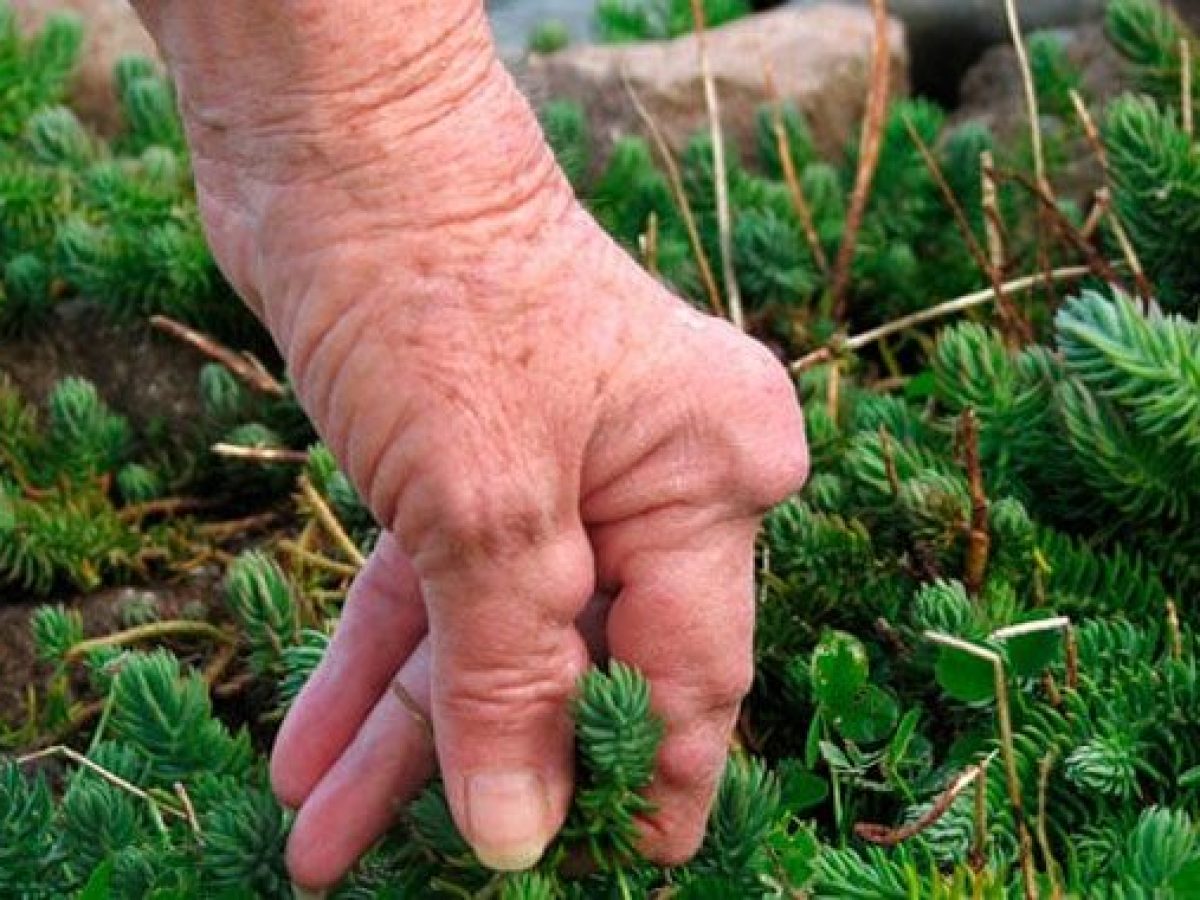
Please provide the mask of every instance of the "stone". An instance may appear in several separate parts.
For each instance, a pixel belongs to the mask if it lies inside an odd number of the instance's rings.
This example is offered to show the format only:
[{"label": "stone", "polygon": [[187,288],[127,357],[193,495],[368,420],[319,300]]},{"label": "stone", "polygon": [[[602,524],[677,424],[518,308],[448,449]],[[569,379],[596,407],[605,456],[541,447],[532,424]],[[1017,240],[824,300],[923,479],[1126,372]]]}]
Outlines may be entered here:
[{"label": "stone", "polygon": [[[889,0],[888,10],[905,25],[912,61],[913,90],[950,105],[956,101],[955,89],[966,71],[988,47],[1009,41],[1010,35],[1003,0]],[[1108,0],[1016,0],[1022,29],[1026,32],[1099,20]],[[793,0],[793,5],[801,8],[812,4],[815,0]],[[842,0],[866,8],[870,0]]]},{"label": "stone", "polygon": [[[712,30],[707,34],[712,70],[720,98],[724,131],[748,155],[753,154],[755,110],[768,99],[764,77],[769,68],[781,98],[794,102],[807,115],[817,148],[828,155],[841,153],[860,126],[867,94],[874,28],[868,11],[832,3],[803,8],[784,8],[757,14]],[[586,109],[601,156],[618,136],[643,131],[622,81],[624,73],[675,151],[681,150],[693,134],[708,127],[695,35],[687,35],[668,41],[626,45],[573,47],[547,57],[531,56],[518,80],[535,103],[564,98],[576,100]],[[907,92],[907,56],[902,25],[892,20],[887,32],[893,93]]]},{"label": "stone", "polygon": [[85,22],[86,35],[70,102],[82,118],[103,134],[112,135],[120,126],[120,116],[112,84],[112,72],[117,61],[128,54],[157,58],[157,52],[153,41],[126,0],[8,0],[17,14],[19,25],[27,32],[40,27],[48,16],[57,12],[73,12]]}]

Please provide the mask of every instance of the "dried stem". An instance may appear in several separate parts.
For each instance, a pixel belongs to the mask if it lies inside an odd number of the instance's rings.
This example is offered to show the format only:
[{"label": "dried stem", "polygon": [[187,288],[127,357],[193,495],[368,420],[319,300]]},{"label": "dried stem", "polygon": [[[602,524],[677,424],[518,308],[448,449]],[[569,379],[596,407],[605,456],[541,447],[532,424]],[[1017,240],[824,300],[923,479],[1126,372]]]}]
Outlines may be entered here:
[{"label": "dried stem", "polygon": [[1107,210],[1109,225],[1127,263],[1133,275],[1138,291],[1142,298],[1148,300],[1152,298],[1154,294],[1153,288],[1146,275],[1136,251],[1121,220],[1114,207],[1110,205]]},{"label": "dried stem", "polygon": [[118,515],[123,522],[138,521],[151,516],[167,516],[209,509],[217,505],[216,501],[208,498],[171,497],[128,506],[121,509]]},{"label": "dried stem", "polygon": [[[812,352],[790,364],[791,372],[798,374],[832,359],[836,352],[847,351],[853,352],[889,336],[927,322],[967,310],[994,300],[995,290],[990,287],[918,311],[867,331]],[[1049,277],[1055,281],[1073,280],[1086,276],[1091,270],[1085,266],[1072,266],[1055,270],[1045,275],[1028,275],[1006,282],[1003,287],[1005,293],[1010,294],[1026,290]]]},{"label": "dried stem", "polygon": [[769,61],[764,54],[764,79],[767,95],[771,103],[772,125],[784,180],[810,252],[821,274],[829,277],[829,261],[816,228],[810,205],[804,191],[803,183],[795,167],[790,142],[785,123],[783,106]]},{"label": "dried stem", "polygon": [[1080,121],[1089,144],[1101,167],[1106,183],[1109,177],[1109,167],[1107,153],[1098,128],[1084,100],[1077,90],[1071,88],[1070,95],[1076,114]]},{"label": "dried stem", "polygon": [[[1002,262],[993,262],[978,241],[964,212],[935,157],[907,116],[903,119],[905,127],[950,210],[972,257],[983,274],[991,283],[995,296],[997,310],[1006,333],[1015,334],[1019,331],[1024,339],[1031,337],[1028,326],[1020,321],[1020,317],[1004,293]],[[990,181],[986,163],[982,171],[985,185]],[[992,256],[1002,256],[1002,251],[993,252]]]},{"label": "dried stem", "polygon": [[1025,813],[1020,778],[1016,762],[1015,743],[1004,660],[997,652],[956,637],[933,631],[925,631],[925,637],[933,643],[953,648],[988,662],[993,668],[996,703],[1001,745],[1001,754],[1005,767],[1007,786],[1014,819],[1018,827],[1019,853],[1023,876],[1024,897],[1028,900],[1037,900],[1038,894],[1035,869],[1032,854],[1032,841]]},{"label": "dried stem", "polygon": [[182,782],[176,781],[173,785],[173,789],[181,804],[184,816],[198,842],[203,843],[203,833],[193,804]]},{"label": "dried stem", "polygon": [[82,754],[67,746],[57,745],[16,758],[17,764],[22,765],[52,756],[62,756],[87,769],[117,787],[141,799],[155,807],[185,820],[187,816],[184,811],[155,798],[148,792],[96,763]]},{"label": "dried stem", "polygon": [[171,638],[207,638],[222,644],[228,644],[235,640],[233,635],[207,622],[184,620],[159,621],[79,642],[66,651],[66,661],[78,661],[94,650],[117,646],[126,646],[143,642]]},{"label": "dried stem", "polygon": [[1040,114],[1034,81],[1022,33],[1015,0],[1005,0],[1005,11],[1009,29],[1022,79],[1026,104],[1030,125],[1032,153],[1034,157],[1035,175],[1038,186],[1049,194],[1052,194],[1047,175],[1040,124]]},{"label": "dried stem", "polygon": [[324,499],[306,476],[301,476],[299,483],[303,497],[324,529],[357,568],[361,569],[366,564],[366,559]]},{"label": "dried stem", "polygon": [[222,457],[244,461],[268,464],[305,464],[309,461],[307,452],[291,450],[284,448],[260,447],[247,447],[239,445],[224,443],[217,443],[212,446],[212,451]]},{"label": "dried stem", "polygon": [[708,52],[704,11],[702,0],[691,0],[692,13],[705,100],[711,135],[720,251],[730,320],[741,330],[745,329],[744,315],[734,262],[732,228],[732,217],[729,195],[727,165],[719,102]]},{"label": "dried stem", "polygon": [[1070,626],[1065,629],[1064,636],[1065,682],[1067,688],[1071,690],[1077,690],[1079,685],[1079,660],[1078,645],[1074,627]]},{"label": "dried stem", "polygon": [[989,521],[989,505],[986,493],[980,457],[978,421],[973,409],[967,408],[961,416],[961,431],[971,504],[971,518],[968,530],[968,544],[965,563],[964,584],[970,595],[977,596],[982,588],[986,574],[991,544]]},{"label": "dried stem", "polygon": [[1003,221],[999,208],[997,186],[992,174],[994,164],[991,150],[983,150],[981,154],[981,182],[982,206],[989,261],[993,271],[1003,274],[1005,261],[1003,237],[1004,232]]},{"label": "dried stem", "polygon": [[724,305],[710,264],[704,250],[696,220],[686,193],[678,166],[670,149],[657,124],[637,94],[628,78],[627,73],[623,71],[622,78],[626,91],[637,114],[646,128],[667,172],[668,182],[684,223],[710,307],[713,313],[722,318],[726,317]]},{"label": "dried stem", "polygon": [[995,750],[981,761],[974,798],[974,831],[969,858],[971,867],[977,872],[984,870],[987,860],[988,820],[988,769],[995,756]]},{"label": "dried stem", "polygon": [[191,345],[212,359],[222,364],[254,390],[276,397],[286,396],[287,388],[272,376],[259,361],[249,354],[239,354],[222,345],[210,337],[166,316],[156,315],[149,320],[154,327]]},{"label": "dried stem", "polygon": [[859,838],[880,846],[893,847],[920,834],[939,821],[950,809],[961,794],[985,772],[986,760],[963,771],[932,803],[929,810],[914,821],[896,828],[872,823],[859,823],[855,825],[854,832]]},{"label": "dried stem", "polygon": [[1055,750],[1050,750],[1039,762],[1037,836],[1051,886],[1051,897],[1055,900],[1062,897],[1063,893],[1058,877],[1059,866],[1054,856],[1047,830],[1048,813],[1047,802],[1049,778],[1055,762]]},{"label": "dried stem", "polygon": [[832,312],[835,320],[844,321],[848,312],[848,294],[852,265],[856,250],[858,232],[861,227],[880,156],[890,90],[891,66],[889,40],[889,26],[886,0],[871,0],[874,17],[874,42],[866,112],[863,124],[855,183],[843,232],[842,241],[834,268],[834,278],[831,290]]},{"label": "dried stem", "polygon": [[354,577],[358,572],[358,567],[330,558],[300,545],[296,541],[284,540],[279,543],[280,548],[292,554],[296,560],[340,576]]},{"label": "dried stem", "polygon": [[1172,659],[1182,660],[1184,651],[1182,632],[1177,607],[1173,600],[1168,599],[1166,605],[1166,612]]},{"label": "dried stem", "polygon": [[658,257],[659,253],[659,225],[657,213],[652,210],[648,217],[646,231],[640,236],[640,242],[644,265],[651,274],[657,277],[659,273]]}]

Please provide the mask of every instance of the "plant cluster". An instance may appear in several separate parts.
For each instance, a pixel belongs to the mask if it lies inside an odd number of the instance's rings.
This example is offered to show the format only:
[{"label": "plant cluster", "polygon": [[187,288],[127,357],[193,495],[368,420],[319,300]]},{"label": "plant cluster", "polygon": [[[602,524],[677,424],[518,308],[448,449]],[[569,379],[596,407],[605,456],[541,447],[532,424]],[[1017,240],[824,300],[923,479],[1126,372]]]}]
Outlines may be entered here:
[{"label": "plant cluster", "polygon": [[[439,786],[424,790],[334,897],[668,898],[1076,898],[1169,900],[1200,896],[1200,617],[1194,599],[1200,584],[1200,290],[1191,256],[1200,234],[1200,155],[1181,83],[1186,30],[1152,0],[1112,0],[1107,27],[1143,91],[1097,110],[1109,199],[1088,212],[1018,177],[1033,163],[1033,146],[1002,147],[978,125],[947,130],[942,112],[920,100],[894,103],[883,127],[881,163],[852,256],[851,323],[835,320],[828,290],[859,156],[854,146],[840,165],[819,159],[799,113],[777,105],[763,111],[758,168],[737,162],[729,170],[737,277],[756,328],[799,346],[824,345],[812,365],[796,365],[816,473],[803,493],[769,515],[760,543],[758,671],[700,854],[688,865],[664,871],[639,858],[634,837],[661,732],[648,683],[616,660],[585,675],[574,697],[580,781],[566,829],[533,872],[500,876],[482,868],[456,830]],[[0,895],[18,897],[288,897],[281,857],[291,818],[271,797],[255,732],[282,714],[323,656],[349,579],[376,536],[371,518],[325,447],[306,451],[296,510],[300,533],[239,554],[227,568],[223,605],[206,620],[159,621],[150,609],[120,633],[87,638],[77,611],[48,605],[33,616],[35,643],[51,674],[21,729],[0,739],[24,748],[88,735],[80,750],[32,750],[0,767]],[[581,110],[555,103],[543,120],[565,170],[602,223],[668,281],[700,302],[707,296],[700,259],[721,265],[711,146],[699,137],[680,161],[682,195],[699,228],[696,252],[678,193],[646,142],[630,137],[597,169]],[[37,586],[40,567],[12,563],[14,508],[26,516],[85,495],[147,499],[153,474],[136,471],[128,427],[78,381],[57,390],[44,423],[11,392],[0,391],[0,566]],[[1016,304],[1013,320],[970,315],[932,337],[908,328],[904,342],[856,359],[838,329],[882,322],[1005,276],[1082,259],[1090,274],[1062,300],[1047,290],[990,298]],[[201,383],[214,432],[251,451],[285,451],[312,441],[288,393],[253,398],[229,369],[209,367]],[[1072,117],[1077,77],[1051,38],[1029,47],[1038,94],[1047,116]],[[238,727],[212,701],[249,690],[261,715]],[[1057,153],[1089,152],[1082,122],[1074,138],[1042,149],[1052,177]],[[65,541],[105,518],[88,511],[77,524],[60,514]],[[976,254],[998,235],[1004,255],[997,274]],[[987,150],[994,160],[995,202],[982,193]],[[122,522],[129,541],[146,540],[146,530]]]},{"label": "plant cluster", "polygon": [[68,15],[51,16],[41,32],[29,38],[19,33],[13,8],[0,1],[0,169],[0,333],[27,332],[47,322],[56,303],[73,295],[85,295],[115,317],[129,320],[160,312],[229,336],[254,335],[253,319],[238,302],[219,273],[202,234],[182,128],[170,84],[147,59],[125,58],[116,65],[114,81],[125,128],[111,143],[94,135],[63,102],[82,42],[82,23]]}]

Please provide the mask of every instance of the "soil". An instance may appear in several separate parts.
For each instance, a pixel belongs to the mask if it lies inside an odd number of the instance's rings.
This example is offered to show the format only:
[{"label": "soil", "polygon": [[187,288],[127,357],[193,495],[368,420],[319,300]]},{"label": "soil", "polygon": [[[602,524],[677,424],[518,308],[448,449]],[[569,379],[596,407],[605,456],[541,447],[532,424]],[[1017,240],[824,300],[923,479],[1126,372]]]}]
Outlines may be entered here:
[{"label": "soil", "polygon": [[124,614],[131,604],[152,600],[161,619],[203,617],[219,600],[218,589],[219,573],[210,569],[200,569],[185,581],[149,586],[129,586],[102,591],[91,595],[52,600],[10,602],[0,593],[0,735],[5,727],[20,727],[26,714],[27,690],[30,685],[44,685],[50,673],[50,666],[38,660],[30,623],[33,610],[49,602],[59,602],[82,613],[85,637],[93,637],[108,634],[130,626]]}]

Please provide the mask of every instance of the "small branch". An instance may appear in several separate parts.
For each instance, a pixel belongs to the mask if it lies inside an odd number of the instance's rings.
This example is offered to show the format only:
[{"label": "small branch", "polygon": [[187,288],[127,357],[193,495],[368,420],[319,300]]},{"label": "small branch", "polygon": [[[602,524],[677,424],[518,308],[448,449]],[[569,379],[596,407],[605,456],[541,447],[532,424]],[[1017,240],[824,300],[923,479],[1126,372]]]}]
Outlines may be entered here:
[{"label": "small branch", "polygon": [[218,504],[214,500],[205,498],[171,497],[123,507],[119,510],[118,517],[124,522],[139,521],[150,516],[168,516],[210,509]]},{"label": "small branch", "polygon": [[931,642],[956,649],[989,663],[993,668],[997,713],[1001,743],[1001,754],[1004,762],[1010,803],[1018,827],[1020,860],[1023,876],[1025,900],[1037,900],[1038,893],[1032,855],[1032,840],[1024,811],[1023,798],[1016,758],[1015,743],[1004,660],[997,652],[954,636],[927,630],[924,635]]},{"label": "small branch", "polygon": [[825,277],[829,276],[829,262],[815,225],[810,205],[804,191],[803,183],[795,167],[783,112],[783,105],[768,58],[763,55],[764,79],[767,95],[771,104],[772,124],[784,180],[811,254],[820,273]]},{"label": "small branch", "polygon": [[890,57],[888,17],[886,0],[871,0],[874,17],[874,39],[870,80],[865,118],[863,124],[856,179],[834,270],[834,279],[831,291],[833,318],[843,322],[848,312],[848,291],[858,232],[861,227],[880,155],[890,90],[891,61]]},{"label": "small branch", "polygon": [[1054,856],[1047,829],[1048,815],[1048,807],[1047,800],[1050,774],[1055,763],[1056,753],[1052,748],[1039,762],[1038,795],[1038,814],[1037,833],[1038,841],[1045,864],[1047,875],[1050,881],[1051,896],[1056,900],[1064,895],[1058,877],[1060,867]]},{"label": "small branch", "polygon": [[734,263],[732,231],[732,216],[729,197],[728,176],[719,102],[708,53],[703,0],[691,0],[691,5],[706,107],[710,124],[720,250],[730,320],[741,330],[745,330],[745,322],[741,298]]},{"label": "small branch", "polygon": [[1099,226],[1108,213],[1111,202],[1111,195],[1108,187],[1099,187],[1094,193],[1092,206],[1080,231],[1081,236],[1088,241],[1092,241]]},{"label": "small branch", "polygon": [[1000,641],[1005,641],[1013,638],[1050,631],[1067,631],[1071,626],[1071,619],[1066,616],[1060,616],[1044,619],[1037,619],[998,629],[992,632],[989,636],[991,640]]},{"label": "small branch", "polygon": [[1132,273],[1139,293],[1147,301],[1153,298],[1154,294],[1153,288],[1146,275],[1136,251],[1114,207],[1110,205],[1107,210],[1109,225]]},{"label": "small branch", "polygon": [[1109,180],[1109,167],[1107,153],[1099,129],[1090,113],[1084,100],[1077,90],[1071,88],[1070,95],[1076,114],[1079,119],[1084,130],[1086,139],[1100,165],[1106,182]]},{"label": "small branch", "polygon": [[1168,599],[1166,605],[1166,614],[1172,659],[1181,660],[1184,654],[1183,637],[1177,607],[1173,600]]},{"label": "small branch", "polygon": [[[944,175],[936,159],[909,118],[905,116],[903,120],[905,127],[951,212],[970,253],[983,275],[991,282],[995,295],[996,307],[1007,334],[1011,335],[1020,330],[1022,338],[1032,337],[1027,326],[1023,327],[1019,317],[1004,293],[1002,263],[992,263],[977,239],[968,220]],[[983,175],[985,185],[989,183],[988,165],[984,164]]]},{"label": "small branch", "polygon": [[[910,314],[832,345],[821,348],[791,363],[790,367],[793,374],[799,374],[817,365],[831,360],[835,352],[849,351],[853,352],[891,335],[930,321],[955,314],[991,301],[996,297],[994,289],[989,287]],[[1047,275],[1039,274],[1025,276],[1006,282],[1003,287],[1005,293],[1014,293],[1026,290],[1046,279]],[[1070,266],[1049,272],[1048,277],[1055,281],[1074,280],[1088,275],[1091,270],[1085,266]]]},{"label": "small branch", "polygon": [[303,547],[295,541],[283,540],[278,543],[280,548],[290,553],[298,560],[340,576],[352,577],[358,574],[359,568],[355,566],[332,559],[321,554]]},{"label": "small branch", "polygon": [[17,765],[24,765],[47,757],[62,756],[83,767],[88,769],[106,781],[150,804],[180,818],[186,819],[186,814],[181,810],[155,799],[151,794],[96,763],[68,746],[57,745],[16,758]]},{"label": "small branch", "polygon": [[194,806],[182,782],[176,781],[173,785],[174,792],[179,799],[186,819],[194,835],[200,843],[203,843],[203,834],[196,813]]},{"label": "small branch", "polygon": [[222,457],[244,461],[271,464],[295,464],[304,465],[309,461],[307,452],[282,448],[260,447],[248,447],[226,443],[217,443],[212,446],[212,451]]},{"label": "small branch", "polygon": [[245,535],[250,532],[259,531],[270,527],[278,522],[281,515],[273,510],[223,522],[212,522],[199,525],[196,530],[199,535],[211,541],[218,542]]},{"label": "small branch", "polygon": [[230,641],[221,647],[206,667],[202,676],[210,690],[216,687],[224,676],[236,658],[238,650],[237,641]]},{"label": "small branch", "polygon": [[656,212],[652,210],[648,218],[646,231],[640,237],[640,247],[643,257],[643,262],[647,270],[654,276],[659,277],[658,255],[659,251],[659,231],[658,216]]},{"label": "small branch", "polygon": [[1003,273],[1005,261],[1003,237],[1004,232],[1003,221],[999,207],[997,187],[992,175],[993,157],[990,150],[983,150],[981,154],[981,184],[982,206],[989,261],[992,269],[998,273]]},{"label": "small branch", "polygon": [[712,312],[719,317],[726,318],[724,305],[710,264],[704,251],[697,224],[676,162],[670,148],[653,118],[638,96],[628,78],[627,72],[621,71],[623,84],[637,114],[646,128],[667,172],[668,182],[684,223]]},{"label": "small branch", "polygon": [[980,455],[978,421],[973,409],[967,408],[961,417],[961,431],[972,511],[968,532],[968,544],[965,563],[964,584],[970,596],[978,596],[985,580],[991,544],[989,521],[989,505],[985,488]]},{"label": "small branch", "polygon": [[987,860],[988,829],[987,825],[988,813],[988,769],[995,756],[995,750],[981,761],[979,776],[976,781],[973,816],[974,832],[969,857],[969,863],[974,871],[979,872],[985,868]]},{"label": "small branch", "polygon": [[1034,160],[1036,183],[1048,193],[1052,193],[1048,181],[1040,125],[1040,114],[1033,76],[1024,42],[1016,6],[1016,0],[1004,0],[1005,10],[1009,29],[1022,79],[1028,116],[1030,121],[1031,143]]},{"label": "small branch", "polygon": [[1079,658],[1078,645],[1074,627],[1070,626],[1065,629],[1064,638],[1065,682],[1066,687],[1071,690],[1077,690],[1079,685]]},{"label": "small branch", "polygon": [[324,499],[306,476],[301,476],[299,483],[303,497],[324,529],[359,570],[365,565],[366,559],[344,528]]},{"label": "small branch", "polygon": [[950,809],[958,798],[985,770],[985,762],[967,768],[941,793],[922,816],[910,823],[896,828],[870,823],[858,823],[854,829],[856,836],[871,843],[887,847],[894,847],[918,835],[939,821]]},{"label": "small branch", "polygon": [[277,380],[254,357],[237,353],[222,345],[210,337],[166,316],[156,315],[149,320],[154,327],[191,345],[210,358],[222,364],[254,390],[276,397],[285,397],[288,392],[286,387]]},{"label": "small branch", "polygon": [[77,643],[68,650],[65,657],[68,662],[78,661],[94,650],[110,647],[118,647],[150,641],[171,638],[207,638],[222,644],[234,642],[234,637],[229,633],[207,622],[182,620],[155,622]]}]

